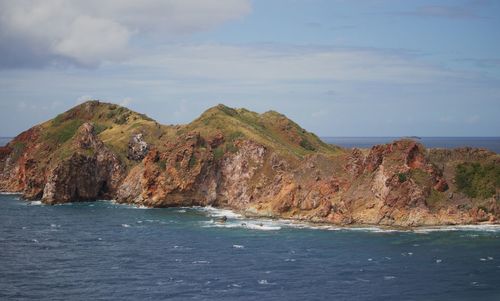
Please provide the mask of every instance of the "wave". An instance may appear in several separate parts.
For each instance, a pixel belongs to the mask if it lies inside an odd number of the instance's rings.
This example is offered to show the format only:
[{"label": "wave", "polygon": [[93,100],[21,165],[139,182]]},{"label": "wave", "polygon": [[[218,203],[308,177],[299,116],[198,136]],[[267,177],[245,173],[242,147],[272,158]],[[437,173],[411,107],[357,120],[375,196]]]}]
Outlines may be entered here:
[{"label": "wave", "polygon": [[210,206],[203,207],[197,206],[191,208],[200,211],[205,212],[212,217],[215,217],[220,218],[225,216],[229,219],[243,219],[243,216],[231,210],[227,209],[223,209],[217,208]]},{"label": "wave", "polygon": [[[246,218],[242,215],[227,209],[220,209],[209,206],[207,207],[194,207],[193,209],[204,212],[209,217],[213,218],[212,220],[203,222],[203,227],[230,228],[240,228],[252,230],[271,231],[278,231],[284,229],[308,229],[328,231],[355,231],[375,233],[407,233],[428,234],[434,232],[461,231],[496,232],[500,232],[500,224],[463,225],[449,226],[444,226],[422,227],[410,229],[397,229],[380,226],[342,226],[310,223],[302,221],[298,221],[281,219],[272,219],[260,218],[254,219],[250,218]],[[227,222],[222,222],[217,220],[223,216],[227,217]]]},{"label": "wave", "polygon": [[244,222],[229,222],[221,223],[213,220],[211,221],[204,222],[204,226],[202,227],[212,228],[210,227],[221,228],[239,228],[252,230],[267,231],[277,231],[282,229],[282,227],[274,225],[266,225],[262,223],[258,222],[248,222],[250,221]]},{"label": "wave", "polygon": [[416,229],[412,229],[411,232],[425,234],[433,232],[438,232],[461,231],[466,231],[489,232],[500,232],[500,224],[481,224],[479,225],[462,225],[446,226],[424,227]]},{"label": "wave", "polygon": [[0,192],[0,195],[20,195],[23,193],[17,192]]}]

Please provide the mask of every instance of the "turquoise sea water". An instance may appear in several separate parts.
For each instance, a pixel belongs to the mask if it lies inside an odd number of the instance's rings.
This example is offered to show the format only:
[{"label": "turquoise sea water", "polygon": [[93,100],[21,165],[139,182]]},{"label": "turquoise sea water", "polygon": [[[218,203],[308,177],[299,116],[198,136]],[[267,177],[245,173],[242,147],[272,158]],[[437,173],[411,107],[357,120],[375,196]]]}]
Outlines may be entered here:
[{"label": "turquoise sea water", "polygon": [[[247,219],[228,211],[205,208],[142,209],[108,202],[83,203],[49,206],[23,201],[16,195],[0,195],[0,300],[288,300],[500,300],[500,228],[488,226],[423,229],[416,231],[393,231],[370,227],[351,229],[301,224],[284,221]],[[215,221],[221,214],[229,217],[228,223],[220,224]]]}]

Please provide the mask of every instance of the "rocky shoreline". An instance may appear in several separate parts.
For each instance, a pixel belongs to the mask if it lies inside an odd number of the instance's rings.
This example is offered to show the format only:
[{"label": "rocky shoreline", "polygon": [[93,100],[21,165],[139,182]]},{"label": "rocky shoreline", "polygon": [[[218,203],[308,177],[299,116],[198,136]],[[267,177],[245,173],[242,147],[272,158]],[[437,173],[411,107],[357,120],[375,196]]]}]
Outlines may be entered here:
[{"label": "rocky shoreline", "polygon": [[41,199],[44,204],[53,204],[102,199],[114,199],[119,203],[151,207],[211,206],[230,209],[250,216],[269,217],[339,225],[371,225],[397,227],[409,227],[487,223],[497,224],[500,218],[499,184],[494,181],[500,170],[500,156],[486,150],[469,148],[451,149],[426,149],[416,141],[407,139],[366,149],[345,149],[325,144],[313,134],[307,132],[285,116],[273,111],[259,114],[243,109],[233,109],[220,105],[208,110],[192,123],[181,126],[163,126],[146,116],[112,104],[90,101],[76,107],[17,136],[6,147],[0,147],[0,191],[20,192],[25,199]]}]

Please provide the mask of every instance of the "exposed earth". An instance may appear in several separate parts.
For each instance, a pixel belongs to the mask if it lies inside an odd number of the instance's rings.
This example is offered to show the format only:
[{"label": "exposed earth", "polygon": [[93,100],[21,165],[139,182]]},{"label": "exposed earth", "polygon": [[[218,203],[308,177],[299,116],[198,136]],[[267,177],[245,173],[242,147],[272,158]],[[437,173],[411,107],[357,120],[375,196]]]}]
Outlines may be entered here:
[{"label": "exposed earth", "polygon": [[498,223],[500,216],[500,155],[487,150],[468,148],[452,149],[426,149],[415,140],[401,140],[367,149],[345,149],[324,143],[315,135],[306,131],[285,116],[273,111],[260,114],[243,109],[234,109],[221,105],[209,109],[197,119],[186,125],[162,125],[144,115],[113,104],[89,101],[20,134],[5,147],[0,147],[0,191],[22,193],[25,199],[39,199],[48,204],[107,199],[113,199],[119,202],[153,207],[210,206],[232,209],[249,216],[275,217],[343,225],[366,224],[406,227],[482,223]]}]

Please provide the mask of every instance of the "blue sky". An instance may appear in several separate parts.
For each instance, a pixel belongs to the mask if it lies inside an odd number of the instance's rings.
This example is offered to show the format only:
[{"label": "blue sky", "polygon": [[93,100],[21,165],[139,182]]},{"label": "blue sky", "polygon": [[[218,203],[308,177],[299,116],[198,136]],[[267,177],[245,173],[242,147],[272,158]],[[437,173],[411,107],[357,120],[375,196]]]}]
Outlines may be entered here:
[{"label": "blue sky", "polygon": [[164,124],[187,123],[210,107],[219,103],[263,112],[271,109],[282,112],[309,130],[323,136],[500,136],[500,2],[483,0],[448,1],[340,0],[114,0],[103,1],[23,0],[16,1],[0,0],[0,136],[12,136],[89,98],[118,103],[147,114]]}]

